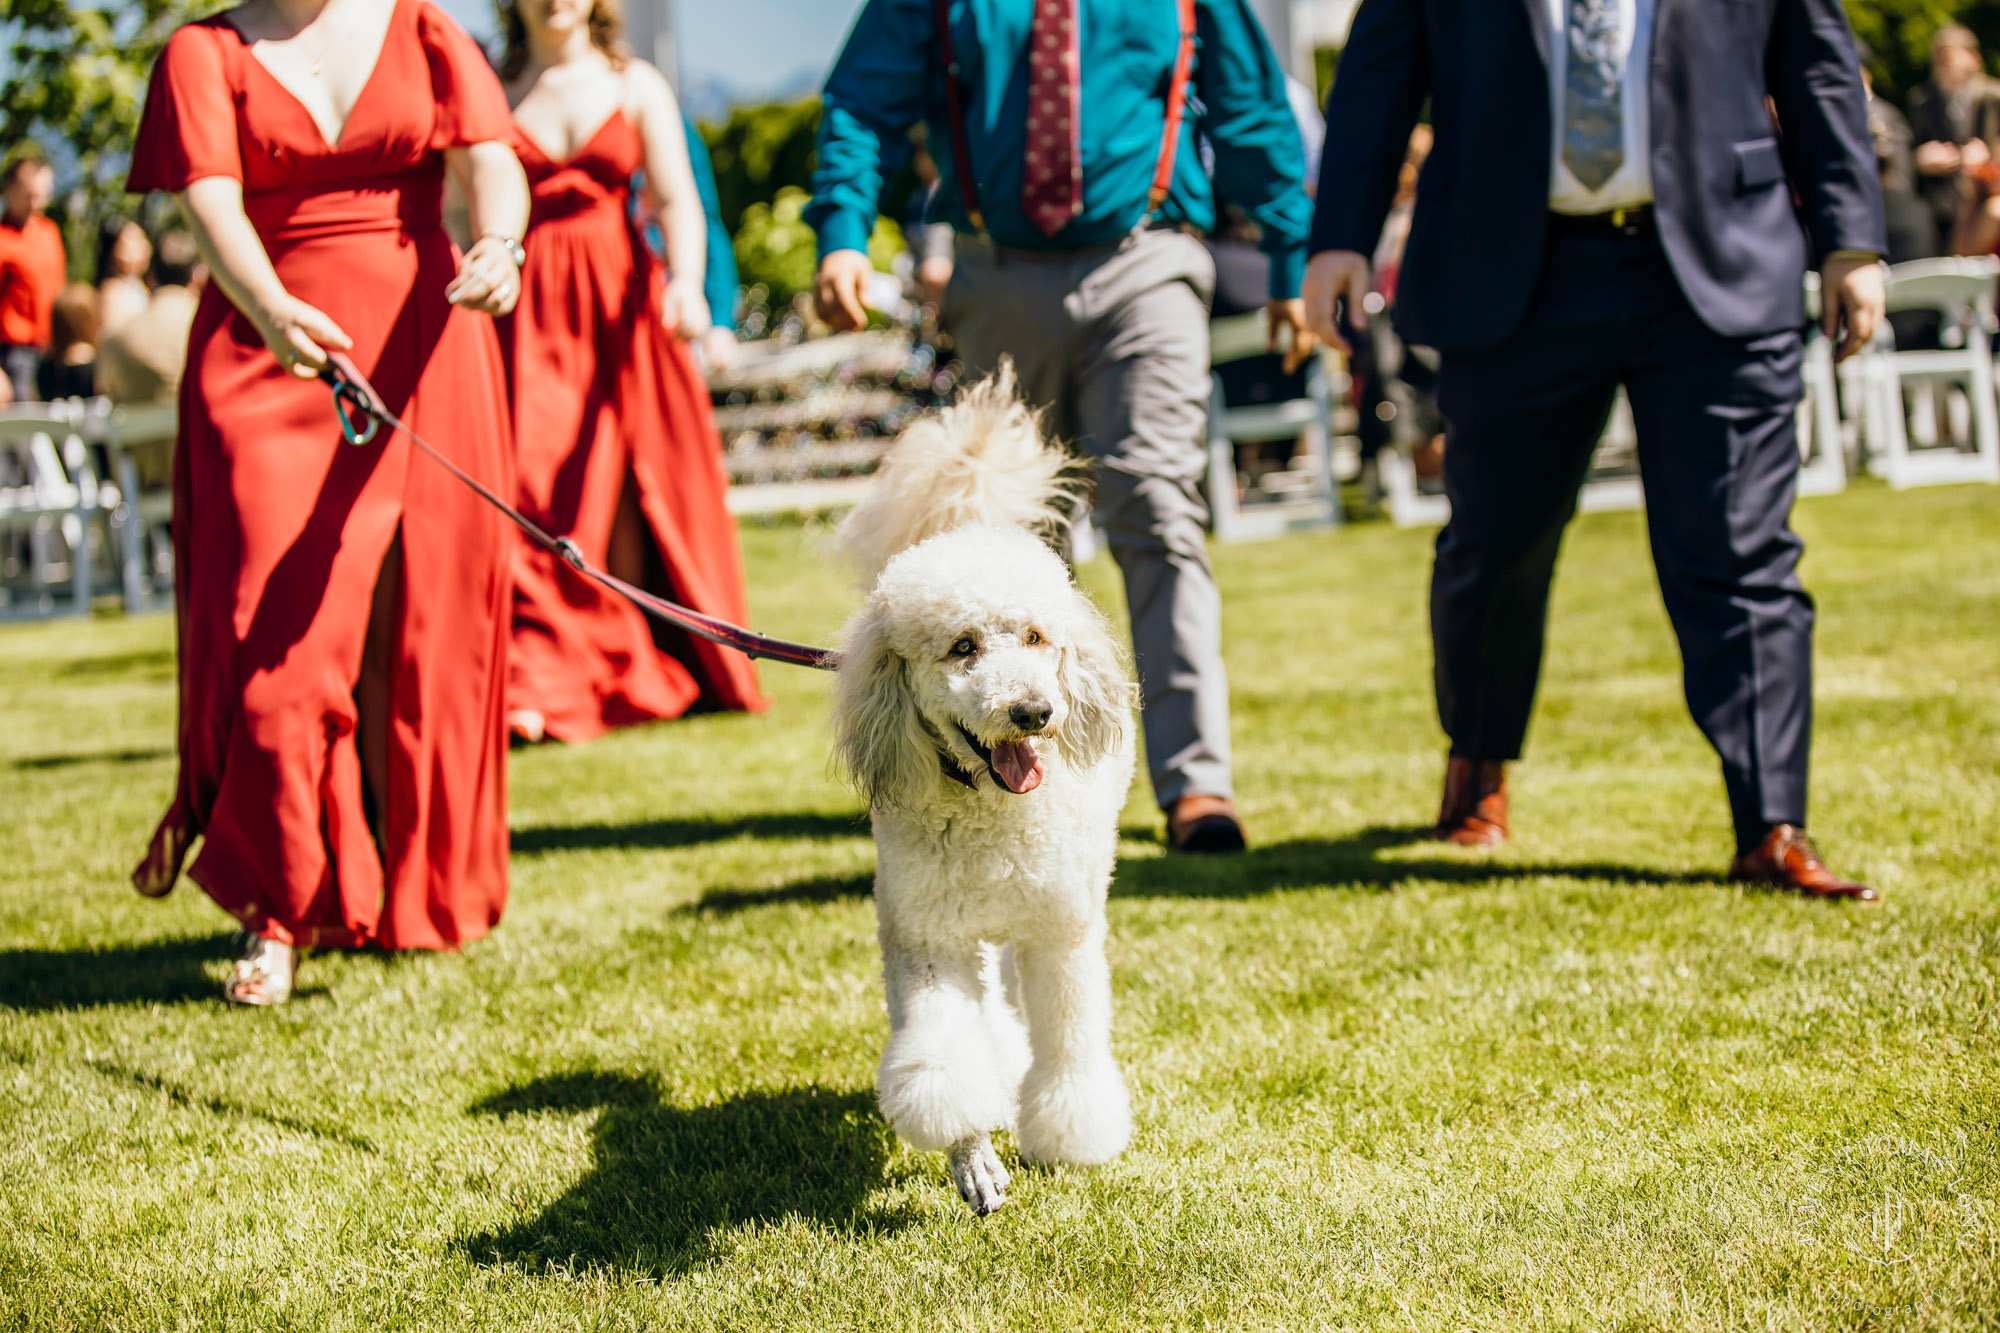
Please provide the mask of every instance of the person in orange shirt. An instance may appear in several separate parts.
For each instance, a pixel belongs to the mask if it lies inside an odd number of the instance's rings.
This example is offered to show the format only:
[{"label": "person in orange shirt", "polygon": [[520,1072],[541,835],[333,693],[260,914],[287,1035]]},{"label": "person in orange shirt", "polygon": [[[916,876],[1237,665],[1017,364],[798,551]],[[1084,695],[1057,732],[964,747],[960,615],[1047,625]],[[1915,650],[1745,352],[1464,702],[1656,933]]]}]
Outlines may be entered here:
[{"label": "person in orange shirt", "polygon": [[37,399],[36,378],[41,356],[51,337],[51,309],[66,280],[66,257],[59,227],[43,213],[53,194],[54,172],[48,160],[29,152],[13,159],[0,176],[0,367],[11,382],[15,401]]}]

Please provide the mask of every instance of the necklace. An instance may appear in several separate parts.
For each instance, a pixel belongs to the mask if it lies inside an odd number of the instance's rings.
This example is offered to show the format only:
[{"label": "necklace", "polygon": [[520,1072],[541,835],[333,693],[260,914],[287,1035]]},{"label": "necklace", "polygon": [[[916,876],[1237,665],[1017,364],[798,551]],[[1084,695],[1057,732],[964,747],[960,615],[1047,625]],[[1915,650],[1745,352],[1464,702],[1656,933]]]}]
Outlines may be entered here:
[{"label": "necklace", "polygon": [[[311,58],[309,69],[310,77],[321,78],[323,61],[328,48],[332,43],[331,29],[333,25],[329,11],[335,7],[329,2],[315,19],[326,31],[321,33],[322,40],[316,44],[318,48],[310,52]],[[302,28],[297,35],[302,41],[306,30]]]}]

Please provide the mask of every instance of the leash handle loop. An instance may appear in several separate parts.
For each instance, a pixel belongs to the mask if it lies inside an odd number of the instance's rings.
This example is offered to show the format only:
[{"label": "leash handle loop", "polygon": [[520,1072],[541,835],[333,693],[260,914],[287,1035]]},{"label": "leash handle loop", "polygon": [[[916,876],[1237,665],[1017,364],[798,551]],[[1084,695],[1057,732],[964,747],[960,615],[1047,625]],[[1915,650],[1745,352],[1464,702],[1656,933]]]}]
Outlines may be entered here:
[{"label": "leash handle loop", "polygon": [[333,352],[318,376],[330,386],[343,437],[348,444],[359,447],[370,443],[378,433],[387,408],[343,353]]}]

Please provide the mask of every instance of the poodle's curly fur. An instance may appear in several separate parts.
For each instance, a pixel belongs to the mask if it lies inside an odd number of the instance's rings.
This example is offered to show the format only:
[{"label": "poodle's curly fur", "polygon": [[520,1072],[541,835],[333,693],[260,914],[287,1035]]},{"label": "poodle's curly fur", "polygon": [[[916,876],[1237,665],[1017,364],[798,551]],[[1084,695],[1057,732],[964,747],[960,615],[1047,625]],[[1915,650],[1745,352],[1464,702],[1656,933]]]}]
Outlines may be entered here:
[{"label": "poodle's curly fur", "polygon": [[836,691],[837,756],[869,801],[878,856],[875,895],[892,1033],[877,1075],[881,1110],[915,1148],[946,1151],[961,1194],[982,1215],[1003,1203],[1007,1174],[990,1143],[991,1130],[1013,1127],[1024,1160],[1087,1166],[1113,1159],[1132,1132],[1127,1092],[1111,1052],[1105,902],[1115,854],[1117,823],[1133,775],[1133,683],[1110,629],[1043,538],[1061,535],[1069,465],[1015,395],[1010,365],[1002,369],[897,441],[868,495],[842,526],[843,544],[873,585],[845,636]]}]

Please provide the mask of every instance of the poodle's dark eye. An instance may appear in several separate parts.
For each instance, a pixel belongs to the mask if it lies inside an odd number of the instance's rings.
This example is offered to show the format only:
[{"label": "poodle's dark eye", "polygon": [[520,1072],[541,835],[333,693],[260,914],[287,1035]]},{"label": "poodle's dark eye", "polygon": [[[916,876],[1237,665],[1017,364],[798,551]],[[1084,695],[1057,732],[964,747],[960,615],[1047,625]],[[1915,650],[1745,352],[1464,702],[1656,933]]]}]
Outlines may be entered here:
[{"label": "poodle's dark eye", "polygon": [[1044,637],[1038,629],[1029,629],[1023,637],[1024,643],[1029,646],[1038,646],[1044,643]]},{"label": "poodle's dark eye", "polygon": [[959,638],[953,643],[949,651],[950,656],[956,658],[968,658],[976,654],[978,647],[977,641],[969,636]]}]

